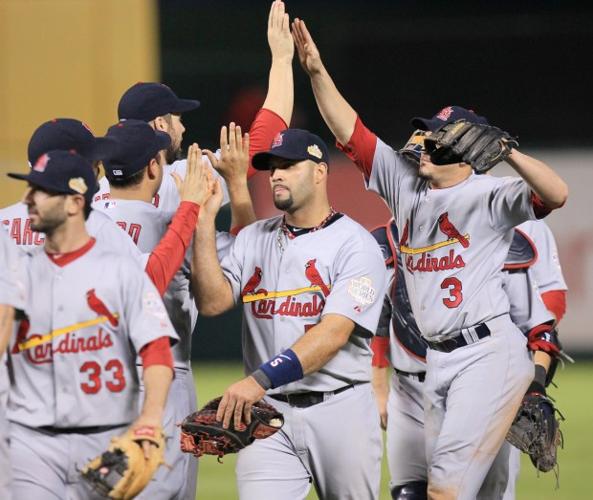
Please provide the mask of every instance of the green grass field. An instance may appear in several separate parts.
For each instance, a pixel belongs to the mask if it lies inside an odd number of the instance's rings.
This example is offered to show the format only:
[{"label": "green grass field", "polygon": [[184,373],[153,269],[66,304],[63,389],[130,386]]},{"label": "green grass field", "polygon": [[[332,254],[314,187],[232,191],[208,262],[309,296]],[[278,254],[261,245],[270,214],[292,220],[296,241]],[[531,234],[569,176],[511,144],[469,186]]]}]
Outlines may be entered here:
[{"label": "green grass field", "polygon": [[[535,470],[527,457],[523,455],[522,467],[517,489],[517,498],[521,500],[573,500],[593,498],[593,399],[592,394],[593,362],[580,362],[559,371],[556,380],[559,387],[550,391],[567,420],[562,425],[565,441],[565,448],[559,452],[560,472],[560,488],[555,490],[556,482],[553,473],[543,474],[538,478]],[[217,462],[215,457],[208,456],[200,460],[197,500],[229,500],[237,498],[234,476],[235,456],[226,456],[222,465]],[[242,377],[241,365],[235,364],[208,364],[197,364],[194,369],[199,400],[200,405],[222,393],[226,386]],[[388,476],[384,459],[382,480],[381,499],[390,499],[387,486]],[[317,498],[312,487],[308,500],[312,500]]]}]

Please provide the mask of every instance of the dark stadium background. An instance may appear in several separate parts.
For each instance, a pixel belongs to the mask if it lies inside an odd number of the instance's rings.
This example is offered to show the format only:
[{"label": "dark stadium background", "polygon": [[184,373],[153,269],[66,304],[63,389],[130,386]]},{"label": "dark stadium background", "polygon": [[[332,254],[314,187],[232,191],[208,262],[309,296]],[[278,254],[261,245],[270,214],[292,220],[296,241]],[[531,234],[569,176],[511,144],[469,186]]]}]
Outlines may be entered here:
[{"label": "dark stadium background", "polygon": [[[492,123],[517,134],[523,147],[590,147],[592,143],[593,35],[592,22],[593,6],[574,2],[523,2],[361,1],[286,1],[290,16],[304,19],[317,42],[325,62],[340,89],[382,138],[397,144],[405,140],[411,131],[407,122],[413,115],[430,116],[443,105],[460,104],[485,115]],[[201,110],[185,115],[186,138],[200,141],[201,146],[215,147],[220,126],[233,118],[246,128],[265,95],[270,58],[265,37],[269,1],[160,0],[159,11],[162,80],[172,86],[179,95],[201,99]],[[199,320],[194,345],[194,359],[235,359],[240,357],[240,323],[238,310],[220,318]],[[293,126],[312,129],[332,145],[332,138],[318,114],[307,79],[295,58],[295,109]],[[221,227],[228,223],[228,212],[222,212]]]}]

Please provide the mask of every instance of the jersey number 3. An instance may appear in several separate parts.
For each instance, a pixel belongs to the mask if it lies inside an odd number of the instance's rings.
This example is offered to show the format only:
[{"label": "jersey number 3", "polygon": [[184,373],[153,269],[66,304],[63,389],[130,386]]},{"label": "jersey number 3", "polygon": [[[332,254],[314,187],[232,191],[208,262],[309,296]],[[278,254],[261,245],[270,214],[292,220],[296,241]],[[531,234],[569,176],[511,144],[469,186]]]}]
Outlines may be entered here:
[{"label": "jersey number 3", "polygon": [[102,386],[101,372],[103,371],[110,374],[110,379],[105,382],[106,388],[111,392],[120,392],[126,387],[126,383],[122,362],[116,359],[110,359],[105,365],[104,370],[102,370],[100,365],[95,361],[88,361],[82,364],[80,368],[80,373],[87,374],[88,378],[88,382],[81,383],[81,389],[87,394],[96,394],[101,390]]},{"label": "jersey number 3", "polygon": [[461,303],[463,299],[462,288],[462,284],[460,280],[454,277],[450,277],[443,280],[441,284],[441,289],[448,290],[449,296],[442,299],[444,305],[449,308],[457,308]]}]

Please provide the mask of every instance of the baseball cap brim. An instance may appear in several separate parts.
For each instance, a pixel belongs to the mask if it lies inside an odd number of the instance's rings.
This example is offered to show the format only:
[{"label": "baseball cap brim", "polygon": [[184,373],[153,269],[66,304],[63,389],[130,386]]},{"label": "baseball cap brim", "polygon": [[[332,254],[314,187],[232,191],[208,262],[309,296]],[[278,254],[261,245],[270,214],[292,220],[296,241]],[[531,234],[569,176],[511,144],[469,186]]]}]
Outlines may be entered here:
[{"label": "baseball cap brim", "polygon": [[174,107],[168,112],[175,114],[181,114],[186,112],[191,111],[200,107],[200,102],[197,100],[182,99],[178,99]]},{"label": "baseball cap brim", "polygon": [[252,163],[253,167],[257,170],[269,170],[272,159],[280,159],[297,162],[302,161],[309,159],[309,158],[298,155],[292,155],[288,153],[284,154],[275,154],[268,152],[261,152],[254,155],[252,159]]},{"label": "baseball cap brim", "polygon": [[45,177],[37,175],[35,171],[31,170],[28,174],[11,173],[7,173],[7,176],[14,179],[26,181],[30,184],[56,193],[71,194],[79,194],[72,190],[66,191],[57,187],[51,183],[49,179]]}]

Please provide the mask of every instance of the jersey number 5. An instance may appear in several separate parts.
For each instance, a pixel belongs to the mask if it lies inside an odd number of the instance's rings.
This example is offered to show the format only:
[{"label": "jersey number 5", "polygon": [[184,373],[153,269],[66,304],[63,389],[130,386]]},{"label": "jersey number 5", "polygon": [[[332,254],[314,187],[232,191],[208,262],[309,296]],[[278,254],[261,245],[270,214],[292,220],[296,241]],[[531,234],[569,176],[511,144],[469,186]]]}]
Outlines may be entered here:
[{"label": "jersey number 5", "polygon": [[[102,370],[100,365],[95,361],[87,361],[80,366],[80,373],[86,373],[88,377],[88,382],[81,383],[81,389],[87,394],[96,394],[101,390],[102,384],[101,374]],[[111,392],[120,392],[126,387],[126,383],[122,362],[116,359],[110,359],[105,365],[104,372],[108,372],[111,376],[111,380],[107,380],[105,383],[106,388]]]},{"label": "jersey number 5", "polygon": [[457,308],[461,303],[463,299],[462,288],[462,284],[460,280],[454,277],[450,277],[443,280],[441,284],[441,289],[448,290],[449,296],[442,299],[444,305],[449,308]]}]

